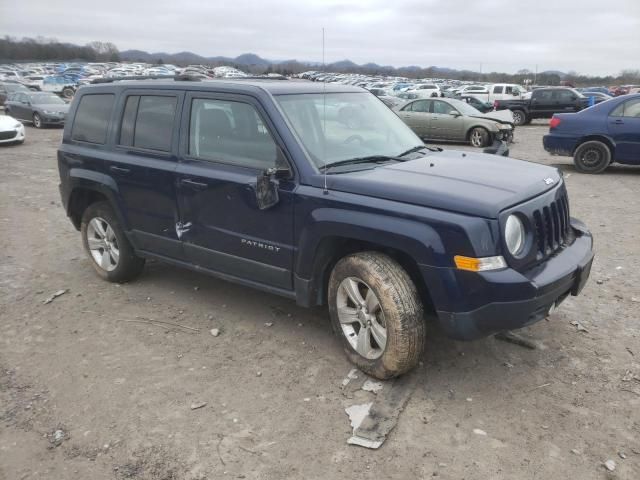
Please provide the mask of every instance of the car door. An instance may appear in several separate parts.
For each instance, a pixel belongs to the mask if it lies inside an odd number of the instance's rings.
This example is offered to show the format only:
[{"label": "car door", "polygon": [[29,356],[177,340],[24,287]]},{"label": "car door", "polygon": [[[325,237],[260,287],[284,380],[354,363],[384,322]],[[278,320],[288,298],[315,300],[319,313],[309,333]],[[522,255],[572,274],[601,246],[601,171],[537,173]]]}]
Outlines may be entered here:
[{"label": "car door", "polygon": [[449,103],[443,100],[434,100],[432,106],[433,111],[431,119],[433,127],[433,132],[434,138],[455,141],[464,141],[464,118],[460,115],[452,115],[451,112],[455,112],[459,113],[456,108]]},{"label": "car door", "polygon": [[404,106],[398,113],[401,119],[421,138],[429,138],[430,116],[429,109],[431,100],[415,100]]},{"label": "car door", "polygon": [[640,99],[632,99],[621,104],[612,111],[608,119],[608,130],[615,143],[615,160],[623,163],[636,164],[640,164]]},{"label": "car door", "polygon": [[113,133],[114,153],[105,159],[104,166],[106,173],[115,180],[118,188],[118,199],[137,248],[152,254],[179,260],[184,259],[182,247],[175,182],[179,133],[179,114],[184,93],[173,90],[130,89],[123,92],[118,102],[116,126]]},{"label": "car door", "polygon": [[558,90],[553,92],[553,102],[554,104],[553,113],[572,112],[578,111],[582,108],[579,105],[577,95],[573,91],[569,90]]},{"label": "car door", "polygon": [[287,163],[281,141],[259,102],[250,96],[191,92],[186,97],[182,122],[182,138],[178,171],[178,193],[183,229],[184,248],[190,263],[247,282],[284,290],[293,290],[293,216],[295,183],[292,178],[276,180],[279,200],[274,206],[261,210],[258,206],[256,192],[257,178],[267,169],[275,167],[277,163]]},{"label": "car door", "polygon": [[554,108],[553,91],[551,90],[538,90],[533,92],[530,104],[530,112],[534,118],[543,118],[548,116],[552,116]]}]

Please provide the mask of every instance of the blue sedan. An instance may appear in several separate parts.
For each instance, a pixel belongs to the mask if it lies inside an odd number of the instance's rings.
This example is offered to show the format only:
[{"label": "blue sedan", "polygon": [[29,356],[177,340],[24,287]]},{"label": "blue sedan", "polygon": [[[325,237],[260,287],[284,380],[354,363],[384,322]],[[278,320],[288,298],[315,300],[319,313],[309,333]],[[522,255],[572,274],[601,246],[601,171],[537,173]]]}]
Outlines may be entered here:
[{"label": "blue sedan", "polygon": [[544,136],[543,143],[545,150],[555,155],[573,156],[576,169],[584,173],[601,173],[613,162],[632,165],[640,165],[640,94],[617,97],[576,113],[565,113],[555,114],[550,121],[550,133]]}]

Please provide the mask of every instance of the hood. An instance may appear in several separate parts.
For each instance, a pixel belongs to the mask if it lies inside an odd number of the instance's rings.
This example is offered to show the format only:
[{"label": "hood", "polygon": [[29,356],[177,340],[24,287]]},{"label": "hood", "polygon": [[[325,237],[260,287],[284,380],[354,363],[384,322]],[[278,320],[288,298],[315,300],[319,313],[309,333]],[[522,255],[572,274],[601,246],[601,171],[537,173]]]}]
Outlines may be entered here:
[{"label": "hood", "polygon": [[503,110],[497,111],[491,111],[481,115],[474,115],[473,118],[480,118],[492,120],[502,124],[508,124],[513,126],[514,122],[513,115],[511,111],[507,109]]},{"label": "hood", "polygon": [[35,107],[40,110],[45,111],[43,110],[63,113],[68,113],[69,108],[69,104],[39,104],[35,105]]},{"label": "hood", "polygon": [[[536,196],[557,186],[562,182],[560,171],[555,168],[494,155],[456,151],[444,151],[410,161],[382,166],[369,170],[337,174],[327,176],[328,189],[368,196],[488,218],[497,218],[499,212]],[[322,176],[318,176],[318,182],[322,181]]]},{"label": "hood", "polygon": [[16,128],[16,124],[20,124],[20,122],[14,118],[10,116],[6,115],[0,115],[0,131],[12,130]]}]

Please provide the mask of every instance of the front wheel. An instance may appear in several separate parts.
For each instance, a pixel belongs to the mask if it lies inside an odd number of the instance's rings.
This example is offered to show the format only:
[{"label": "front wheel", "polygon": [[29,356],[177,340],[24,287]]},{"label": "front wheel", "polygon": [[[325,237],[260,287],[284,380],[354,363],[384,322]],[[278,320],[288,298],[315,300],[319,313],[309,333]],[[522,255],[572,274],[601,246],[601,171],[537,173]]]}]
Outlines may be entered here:
[{"label": "front wheel", "polygon": [[90,205],[84,212],[81,223],[81,233],[84,247],[91,261],[92,265],[100,277],[107,281],[120,283],[130,280],[138,276],[142,271],[145,261],[136,255],[131,245],[125,235],[111,206],[106,202],[98,202]]},{"label": "front wheel", "polygon": [[43,126],[42,120],[39,114],[37,113],[36,112],[33,116],[33,124],[35,128],[42,128]]},{"label": "front wheel", "polygon": [[482,148],[486,147],[489,143],[490,136],[488,131],[480,127],[475,127],[470,133],[469,139],[471,145],[478,148]]},{"label": "front wheel", "polygon": [[389,256],[375,252],[361,252],[344,257],[335,266],[329,280],[328,297],[330,315],[334,330],[340,338],[348,358],[364,372],[379,379],[388,379],[405,373],[417,364],[423,352],[425,337],[425,327],[422,304],[415,286],[406,271]]},{"label": "front wheel", "polygon": [[574,163],[577,170],[583,173],[588,173],[593,174],[600,173],[606,169],[611,162],[611,151],[605,143],[598,141],[587,141],[579,146],[574,153]]}]

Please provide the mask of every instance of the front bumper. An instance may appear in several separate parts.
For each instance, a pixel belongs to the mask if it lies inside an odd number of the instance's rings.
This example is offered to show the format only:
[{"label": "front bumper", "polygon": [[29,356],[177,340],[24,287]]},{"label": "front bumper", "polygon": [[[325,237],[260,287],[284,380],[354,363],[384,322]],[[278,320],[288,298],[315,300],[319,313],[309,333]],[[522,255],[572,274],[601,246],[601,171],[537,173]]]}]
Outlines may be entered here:
[{"label": "front bumper", "polygon": [[25,140],[25,131],[24,126],[21,126],[11,130],[5,131],[0,132],[0,144],[4,143],[8,143],[21,142]]},{"label": "front bumper", "polygon": [[[454,269],[448,269],[441,294],[445,293],[452,296],[446,309],[435,308],[440,324],[449,337],[461,340],[470,340],[490,335],[502,331],[518,329],[544,319],[552,308],[557,306],[569,295],[578,295],[588,280],[594,255],[592,248],[593,243],[591,235],[581,223],[572,219],[572,226],[576,233],[576,241],[553,257],[526,272],[521,273],[512,269],[490,272],[464,272]],[[466,304],[475,306],[471,309],[456,309],[457,305]]]},{"label": "front bumper", "polygon": [[51,125],[63,125],[65,121],[65,115],[60,115],[44,114],[43,113],[42,118],[43,123]]}]

